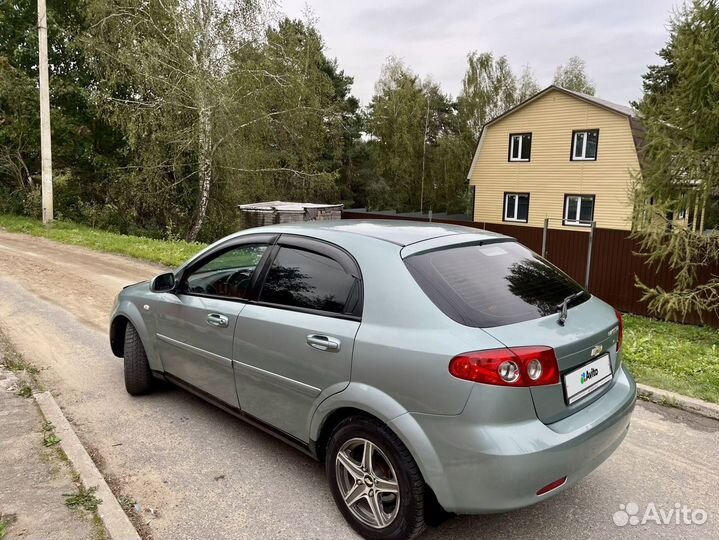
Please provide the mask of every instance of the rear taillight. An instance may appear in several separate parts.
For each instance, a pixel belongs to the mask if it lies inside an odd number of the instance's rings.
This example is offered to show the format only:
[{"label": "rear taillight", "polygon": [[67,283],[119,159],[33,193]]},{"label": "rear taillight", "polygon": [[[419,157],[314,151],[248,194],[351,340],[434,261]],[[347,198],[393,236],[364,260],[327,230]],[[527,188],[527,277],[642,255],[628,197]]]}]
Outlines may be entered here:
[{"label": "rear taillight", "polygon": [[617,353],[621,349],[623,342],[623,332],[624,326],[622,313],[616,310],[615,309],[615,314],[617,318],[618,322],[618,334],[617,349]]},{"label": "rear taillight", "polygon": [[541,346],[527,346],[520,347],[497,349],[464,353],[455,357],[450,361],[449,370],[452,375],[458,378],[486,384],[521,387],[557,384],[559,380],[559,369],[554,351],[551,347]]}]

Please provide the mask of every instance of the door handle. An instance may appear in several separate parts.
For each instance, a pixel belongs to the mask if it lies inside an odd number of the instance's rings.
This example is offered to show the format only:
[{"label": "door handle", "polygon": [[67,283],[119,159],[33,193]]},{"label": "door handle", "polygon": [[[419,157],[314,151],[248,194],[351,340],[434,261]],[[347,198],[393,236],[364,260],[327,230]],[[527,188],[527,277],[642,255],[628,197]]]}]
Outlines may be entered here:
[{"label": "door handle", "polygon": [[309,334],[306,339],[308,345],[318,350],[330,352],[337,352],[340,350],[341,342],[337,339],[323,335],[313,334]]},{"label": "door handle", "polygon": [[229,326],[229,321],[228,317],[217,313],[212,313],[207,315],[207,324],[212,326],[224,328]]}]

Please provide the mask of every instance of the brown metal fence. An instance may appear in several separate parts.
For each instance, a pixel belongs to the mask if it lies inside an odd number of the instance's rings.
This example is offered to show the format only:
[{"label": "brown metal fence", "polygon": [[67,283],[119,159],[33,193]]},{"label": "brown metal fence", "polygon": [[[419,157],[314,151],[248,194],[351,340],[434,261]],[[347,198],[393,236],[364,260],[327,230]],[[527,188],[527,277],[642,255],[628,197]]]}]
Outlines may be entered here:
[{"label": "brown metal fence", "polygon": [[[589,286],[589,291],[621,311],[644,315],[649,315],[646,304],[641,301],[642,291],[635,286],[635,275],[646,285],[672,289],[674,281],[674,273],[667,265],[649,266],[643,257],[637,254],[639,247],[637,241],[628,237],[628,231],[596,228],[593,234]],[[581,283],[585,283],[589,237],[588,232],[556,229],[549,229],[546,242],[546,258]],[[448,220],[433,220],[437,222],[461,225],[488,230],[511,236],[534,251],[542,253],[543,229],[535,227]],[[342,219],[387,219],[417,221],[427,221],[420,218],[362,212],[343,211]],[[703,324],[719,328],[719,313],[715,312],[711,314],[704,314],[702,318],[695,314],[688,315],[683,322],[693,324]],[[719,275],[719,265],[699,269],[699,282],[706,282],[713,276]]]}]

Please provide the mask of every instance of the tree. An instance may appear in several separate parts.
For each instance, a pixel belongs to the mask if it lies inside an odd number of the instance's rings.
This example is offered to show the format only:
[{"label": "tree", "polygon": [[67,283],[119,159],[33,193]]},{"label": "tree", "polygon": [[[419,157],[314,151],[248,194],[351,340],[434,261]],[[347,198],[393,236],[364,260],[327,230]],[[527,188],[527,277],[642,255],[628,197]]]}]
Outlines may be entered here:
[{"label": "tree", "polygon": [[[222,4],[214,0],[151,0],[146,2],[135,0],[100,0],[95,5],[98,22],[94,27],[91,45],[97,56],[95,65],[102,84],[98,96],[111,117],[125,132],[139,159],[136,171],[149,172],[155,188],[166,192],[192,178],[196,178],[195,202],[186,238],[191,241],[197,239],[206,217],[213,185],[217,151],[231,139],[232,130],[242,128],[241,123],[228,132],[218,132],[218,125],[230,125],[224,119],[230,103],[241,97],[233,95],[226,84],[228,65],[239,49],[255,45],[264,25],[265,8],[260,0],[234,0]],[[272,74],[257,73],[258,78],[276,80]],[[184,190],[183,198],[191,194]]]},{"label": "tree", "polygon": [[520,103],[539,92],[540,91],[540,87],[535,78],[534,74],[529,65],[525,65],[517,81],[517,87],[516,104]]},{"label": "tree", "polygon": [[658,314],[684,316],[691,312],[719,311],[719,276],[712,276],[707,282],[699,283],[696,275],[699,268],[719,261],[719,233],[705,233],[705,227],[717,224],[710,211],[712,203],[716,207],[719,196],[719,8],[715,0],[698,0],[680,9],[670,22],[670,41],[660,54],[664,64],[650,67],[644,78],[644,95],[639,107],[645,129],[641,177],[637,179],[635,195],[635,232],[650,263],[667,263],[677,272],[673,290],[650,288],[638,283],[651,310]]},{"label": "tree", "polygon": [[467,56],[467,70],[463,79],[462,89],[458,99],[458,105],[459,113],[475,140],[478,140],[482,128],[487,122],[501,114],[516,104],[517,100],[517,81],[511,70],[507,58],[503,56],[495,60],[493,54],[488,52],[479,54],[475,51]]},{"label": "tree", "polygon": [[585,73],[586,65],[584,60],[577,56],[572,56],[566,65],[561,65],[557,67],[554,77],[553,84],[569,90],[591,95],[595,95],[595,88],[594,84]]},{"label": "tree", "polygon": [[[56,207],[62,215],[76,218],[92,215],[95,207],[103,204],[107,189],[98,179],[104,178],[123,160],[121,135],[109,126],[92,102],[88,90],[94,83],[80,38],[89,26],[85,16],[86,4],[84,0],[59,0],[48,5],[52,130],[54,142],[53,152]],[[0,210],[22,212],[35,216],[39,216],[39,122],[37,80],[37,12],[34,2],[9,0],[0,4]]]},{"label": "tree", "polygon": [[375,86],[375,93],[368,108],[367,125],[368,132],[376,140],[372,147],[376,154],[377,178],[368,188],[370,201],[375,208],[391,208],[400,211],[417,211],[422,205],[422,168],[430,109],[430,102],[417,75],[413,73],[398,59],[389,57]]},{"label": "tree", "polygon": [[[229,106],[231,122],[247,117],[249,121],[260,111],[268,111],[266,117],[233,134],[234,140],[222,157],[222,168],[234,177],[227,180],[229,186],[247,199],[278,198],[323,201],[337,200],[339,196],[338,181],[345,162],[348,147],[359,133],[350,135],[345,128],[354,118],[358,103],[349,93],[351,79],[339,71],[336,61],[326,58],[322,40],[315,28],[303,21],[283,19],[278,26],[267,28],[265,42],[251,54],[242,54],[234,59],[235,65],[229,83],[232,88],[246,94],[253,93],[253,109],[248,111],[247,103],[235,102]],[[265,84],[259,88],[255,77],[247,77],[248,71],[281,74],[281,84]],[[274,111],[286,111],[276,116]]]}]

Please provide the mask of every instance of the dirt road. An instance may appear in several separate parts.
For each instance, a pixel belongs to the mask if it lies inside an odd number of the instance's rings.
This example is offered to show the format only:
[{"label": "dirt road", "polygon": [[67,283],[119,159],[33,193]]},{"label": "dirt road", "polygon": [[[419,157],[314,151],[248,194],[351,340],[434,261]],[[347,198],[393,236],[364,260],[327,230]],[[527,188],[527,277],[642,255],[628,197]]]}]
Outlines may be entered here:
[{"label": "dirt road", "polygon": [[[54,394],[80,436],[116,489],[139,503],[142,519],[153,538],[332,538],[353,537],[331,501],[321,465],[181,390],[171,389],[142,398],[130,398],[123,389],[121,361],[110,353],[107,337],[108,312],[120,287],[159,274],[160,267],[39,239],[0,232],[0,325],[27,359],[42,369],[40,379]],[[546,502],[518,513],[456,518],[430,531],[426,538],[510,537],[515,538],[662,538],[719,538],[719,454],[719,423],[664,408],[640,404],[626,442],[608,462],[578,486]],[[641,513],[649,503],[668,510],[680,504],[708,512],[708,521],[702,525],[669,524],[615,525],[613,515],[629,502],[638,503]]]}]

